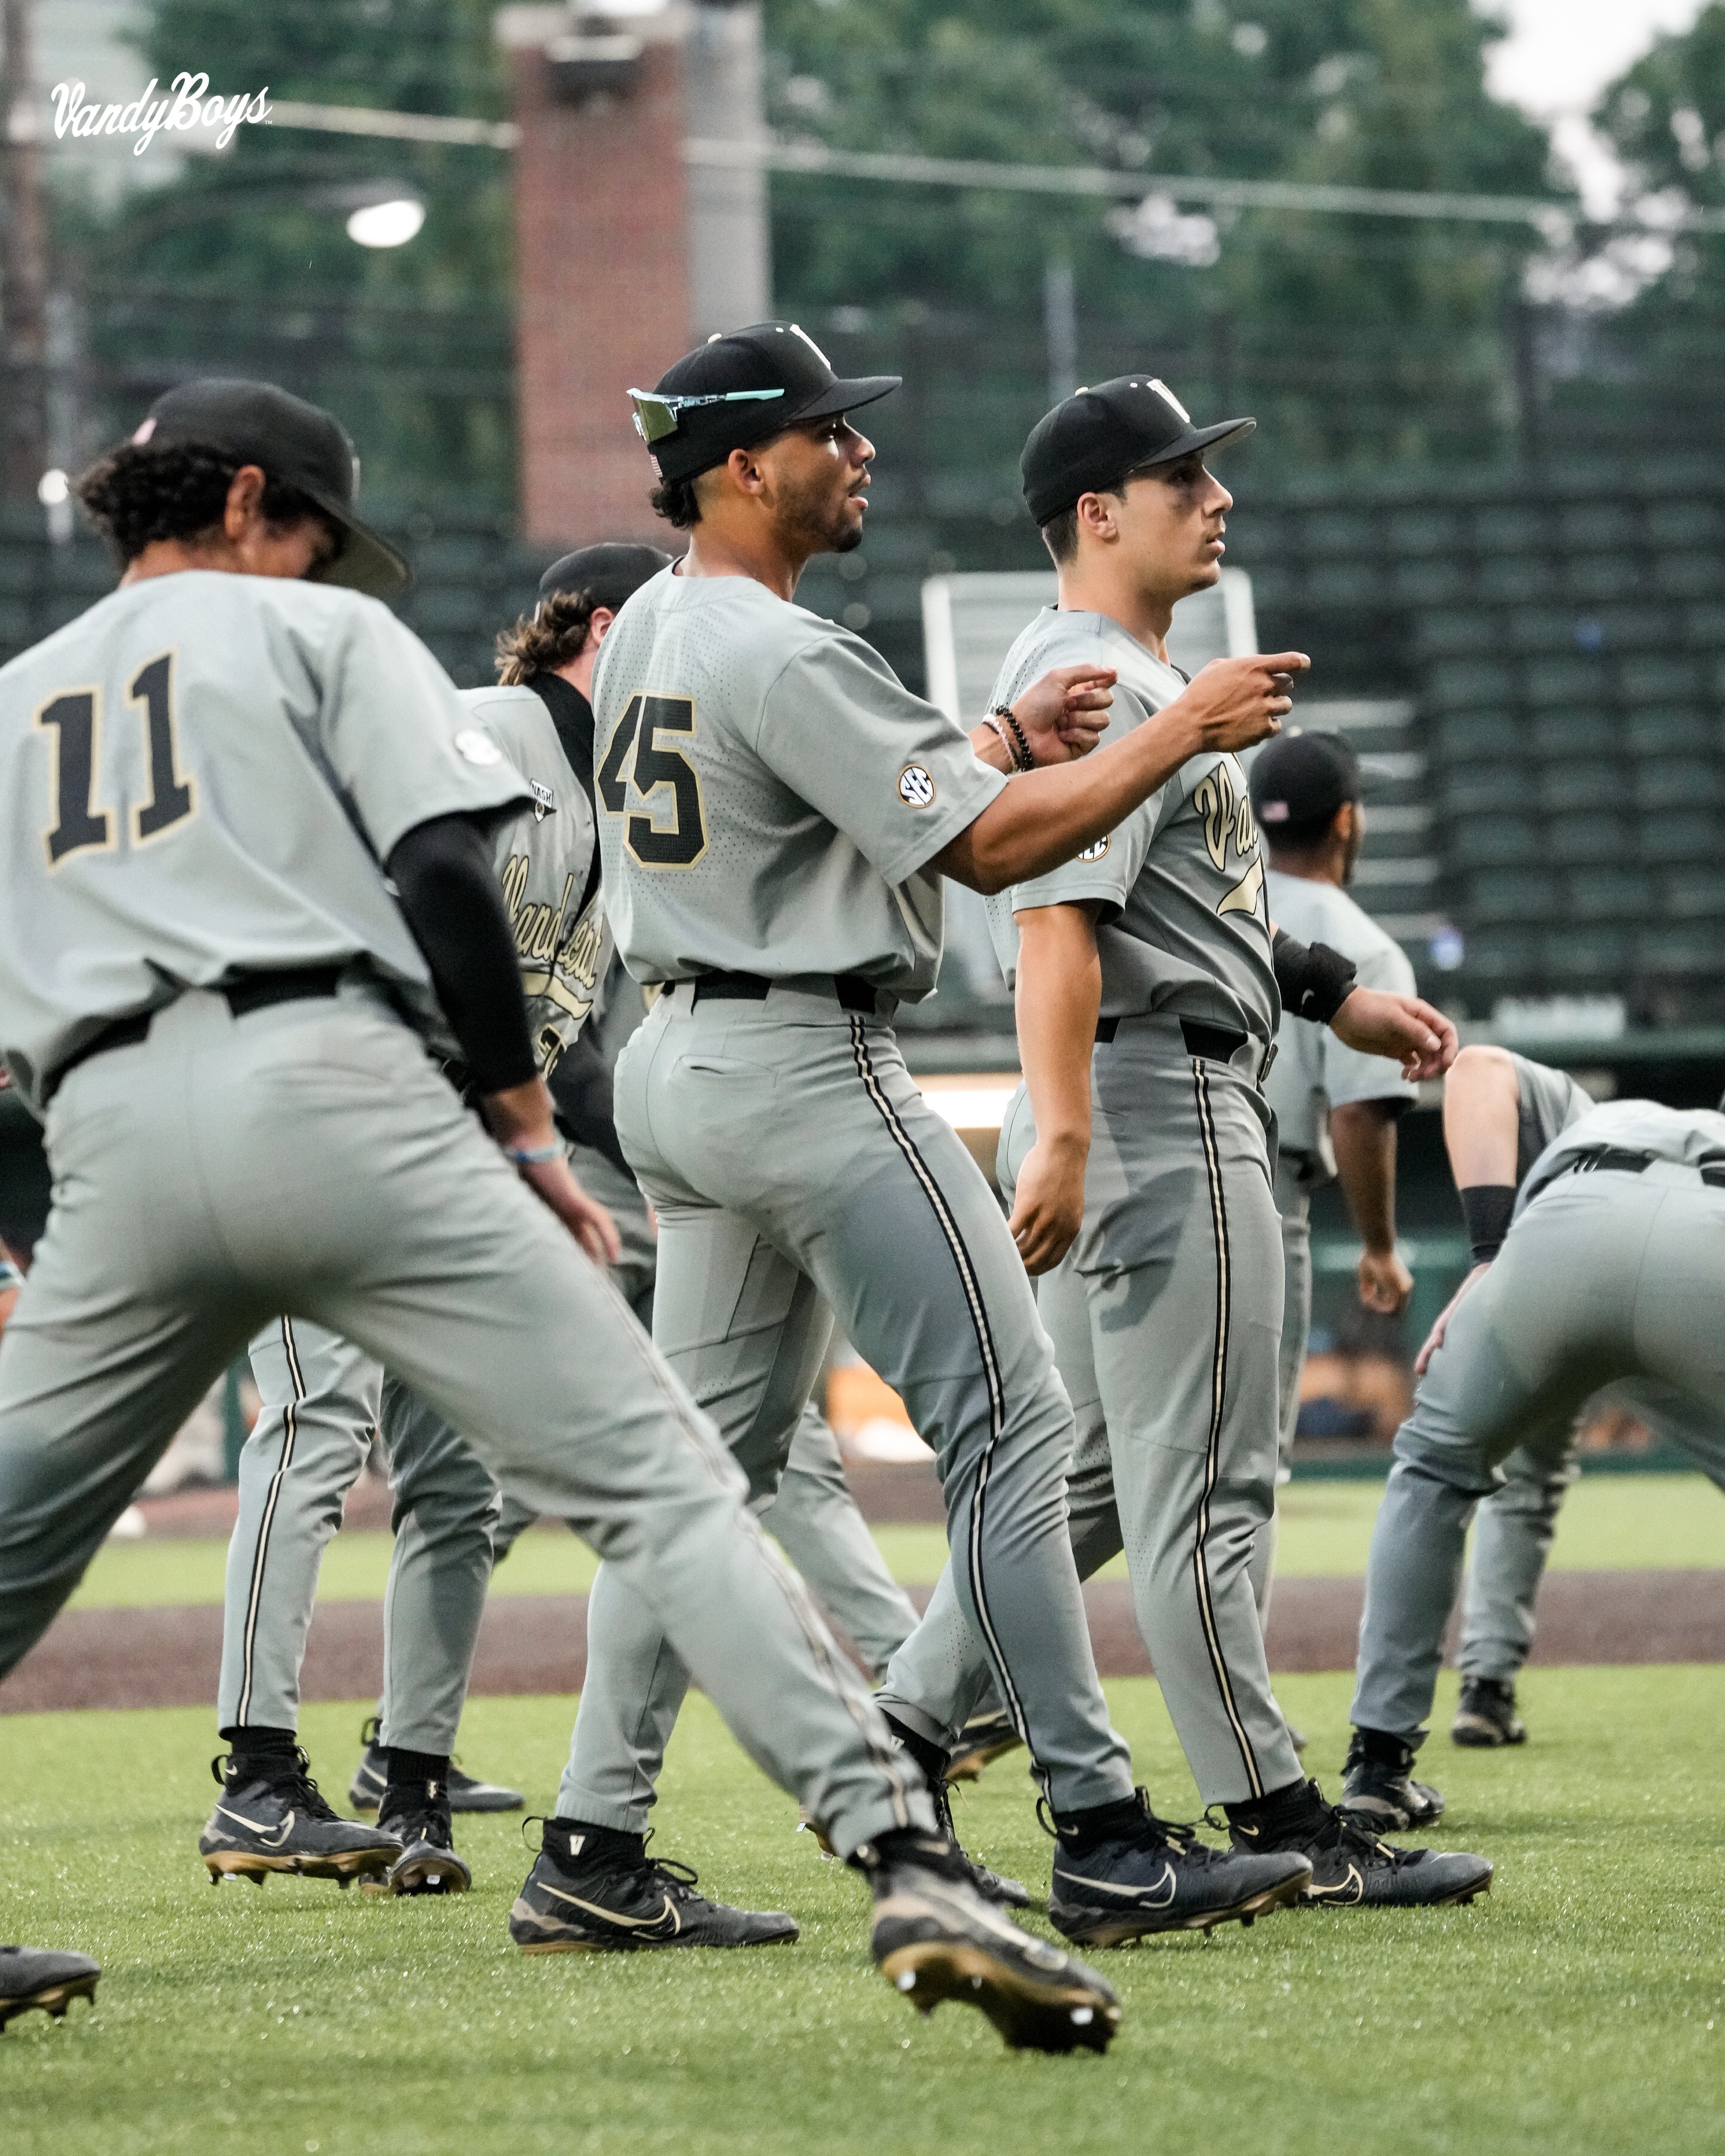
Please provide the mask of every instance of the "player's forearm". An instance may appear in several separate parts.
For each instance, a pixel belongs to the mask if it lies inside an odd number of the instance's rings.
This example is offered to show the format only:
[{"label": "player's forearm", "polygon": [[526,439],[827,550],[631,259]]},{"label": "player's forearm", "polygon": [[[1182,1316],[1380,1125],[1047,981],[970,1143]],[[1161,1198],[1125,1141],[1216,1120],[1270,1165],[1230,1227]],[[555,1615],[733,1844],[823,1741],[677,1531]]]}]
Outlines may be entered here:
[{"label": "player's forearm", "polygon": [[[405,834],[391,852],[387,865],[408,925],[425,958],[435,991],[475,1086],[484,1096],[540,1084],[522,994],[515,940],[484,834],[472,819],[457,814],[433,819]],[[546,1096],[545,1122],[550,1131],[549,1096]]]},{"label": "player's forearm", "polygon": [[1331,1111],[1329,1126],[1339,1181],[1349,1214],[1368,1250],[1382,1254],[1394,1248],[1397,1121],[1390,1102],[1370,1101],[1345,1105]]},{"label": "player's forearm", "polygon": [[988,808],[936,858],[936,865],[954,880],[986,894],[996,893],[1057,867],[1114,828],[1170,778],[1203,744],[1202,727],[1183,698],[1168,706],[1121,741],[1076,762],[1016,774]]},{"label": "player's forearm", "polygon": [[1040,1143],[1087,1152],[1091,1135],[1091,1062],[1100,1008],[1101,978],[1094,925],[1087,909],[1070,904],[1027,910],[1017,916],[1020,936],[1016,991],[1016,1016],[1020,1055]]},{"label": "player's forearm", "polygon": [[1517,1161],[1520,1109],[1519,1088],[1515,1066],[1506,1050],[1477,1045],[1463,1048],[1446,1076],[1443,1105],[1443,1135],[1457,1190],[1483,1185],[1515,1185]]}]

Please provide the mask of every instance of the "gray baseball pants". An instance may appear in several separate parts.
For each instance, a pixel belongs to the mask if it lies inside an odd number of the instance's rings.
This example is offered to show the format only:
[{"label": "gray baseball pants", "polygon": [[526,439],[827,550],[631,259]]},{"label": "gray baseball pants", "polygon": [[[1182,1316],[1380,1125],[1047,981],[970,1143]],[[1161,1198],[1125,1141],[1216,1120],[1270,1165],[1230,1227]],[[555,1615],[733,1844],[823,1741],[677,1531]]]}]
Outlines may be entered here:
[{"label": "gray baseball pants", "polygon": [[[617,1127],[660,1221],[655,1340],[725,1435],[759,1506],[777,1489],[788,1445],[824,1357],[834,1316],[862,1356],[897,1391],[937,1458],[947,1510],[954,1618],[983,1681],[991,1670],[1055,1804],[1064,1811],[1120,1800],[1132,1786],[1127,1748],[1108,1725],[1065,1527],[1064,1492],[1073,1420],[1028,1283],[989,1188],[953,1130],[929,1107],[908,1075],[889,1024],[840,1009],[829,982],[778,984],[761,1001],[695,999],[685,983],[665,994],[619,1057],[616,1075]],[[620,1569],[602,1565],[588,1605],[588,1667],[559,1813],[620,1829],[638,1830],[647,1817],[663,1748],[691,1672],[648,1604]],[[895,1656],[886,1688],[919,1634]]]},{"label": "gray baseball pants", "polygon": [[[1310,1218],[1311,1186],[1301,1179],[1298,1162],[1277,1153],[1271,1186],[1279,1220],[1284,1278],[1284,1314],[1277,1361],[1279,1414],[1276,1486],[1278,1490],[1291,1480],[1292,1450],[1298,1422],[1301,1383],[1310,1333],[1312,1293]],[[1273,1503],[1270,1518],[1256,1538],[1250,1570],[1261,1627],[1266,1623],[1273,1579],[1279,1516]]]},{"label": "gray baseball pants", "polygon": [[[1260,1052],[1248,1043],[1232,1065],[1188,1055],[1177,1022],[1158,1018],[1122,1022],[1112,1043],[1098,1042],[1092,1062],[1092,1130],[1084,1228],[1067,1260],[1039,1281],[1037,1299],[1079,1419],[1069,1496],[1071,1543],[1082,1578],[1125,1547],[1138,1622],[1178,1733],[1205,1804],[1245,1801],[1300,1780],[1300,1765],[1271,1690],[1250,1573],[1255,1544],[1272,1516],[1276,1467],[1283,1253],[1271,1186],[1266,1114],[1253,1071]],[[918,1631],[895,1659],[880,1702],[942,1743],[969,1714],[981,1666],[965,1645],[944,1578]],[[1012,1184],[1034,1137],[1027,1097],[1021,1092],[1003,1129],[1001,1182]]]},{"label": "gray baseball pants", "polygon": [[[370,1358],[337,1335],[304,1321],[278,1318],[253,1340],[250,1358],[263,1405],[239,1461],[239,1508],[228,1553],[218,1727],[297,1727],[301,1668],[323,1552],[380,1424],[393,1483],[394,1541],[384,1602],[384,1688],[377,1707],[382,1743],[427,1753],[453,1753],[490,1573],[535,1514],[520,1504],[504,1505],[494,1479],[469,1445]],[[798,1424],[776,1500],[761,1517],[831,1618],[877,1673],[917,1620],[914,1607],[891,1576],[849,1491],[832,1431],[811,1405]],[[576,1147],[571,1162],[588,1192],[612,1209],[624,1246],[611,1277],[634,1309],[651,1313],[656,1250],[640,1193],[603,1155]]]},{"label": "gray baseball pants", "polygon": [[11,1668],[46,1628],[172,1434],[237,1351],[279,1312],[307,1318],[355,1342],[467,1438],[497,1480],[534,1511],[567,1518],[656,1620],[758,1764],[822,1821],[842,1851],[894,1825],[933,1820],[874,1707],[803,1589],[747,1515],[737,1466],[601,1272],[518,1179],[430,1064],[418,1040],[361,988],[336,998],[275,1004],[235,1019],[219,994],[189,991],[157,1016],[145,1042],[95,1056],[68,1074],[45,1119],[55,1201],[33,1270],[0,1347],[0,1674]]},{"label": "gray baseball pants", "polygon": [[1395,1440],[1395,1458],[1371,1542],[1353,1723],[1423,1743],[1441,1654],[1442,1636],[1460,1583],[1466,1532],[1476,1504],[1503,1481],[1502,1464],[1519,1444],[1532,1460],[1553,1471],[1566,1455],[1576,1411],[1600,1387],[1629,1377],[1671,1387],[1684,1412],[1671,1429],[1708,1471],[1720,1464],[1716,1429],[1725,1396],[1725,1342],[1717,1315],[1725,1291],[1725,1192],[1704,1184],[1692,1168],[1656,1161],[1639,1175],[1611,1169],[1563,1178],[1543,1190],[1514,1224],[1495,1263],[1457,1307]]}]

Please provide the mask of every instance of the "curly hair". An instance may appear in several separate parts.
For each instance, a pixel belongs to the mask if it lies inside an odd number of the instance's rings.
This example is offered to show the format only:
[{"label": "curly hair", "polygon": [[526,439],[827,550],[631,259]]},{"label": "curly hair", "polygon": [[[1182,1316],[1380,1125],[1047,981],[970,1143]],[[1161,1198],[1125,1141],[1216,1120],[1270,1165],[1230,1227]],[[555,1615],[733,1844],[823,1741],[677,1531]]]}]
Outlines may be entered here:
[{"label": "curly hair", "polygon": [[597,602],[588,592],[562,592],[547,594],[531,616],[521,616],[512,625],[499,632],[495,640],[495,660],[499,682],[506,686],[527,684],[541,675],[553,672],[578,656],[586,644]]},{"label": "curly hair", "polygon": [[[244,460],[226,451],[190,444],[126,444],[109,452],[77,479],[72,490],[124,566],[155,541],[191,541],[210,534],[220,527],[231,482]],[[325,512],[306,495],[268,474],[259,506],[267,523],[279,529],[314,516],[329,522]]]},{"label": "curly hair", "polygon": [[695,480],[687,478],[664,481],[652,488],[648,502],[655,513],[678,530],[689,530],[700,521],[701,513]]}]

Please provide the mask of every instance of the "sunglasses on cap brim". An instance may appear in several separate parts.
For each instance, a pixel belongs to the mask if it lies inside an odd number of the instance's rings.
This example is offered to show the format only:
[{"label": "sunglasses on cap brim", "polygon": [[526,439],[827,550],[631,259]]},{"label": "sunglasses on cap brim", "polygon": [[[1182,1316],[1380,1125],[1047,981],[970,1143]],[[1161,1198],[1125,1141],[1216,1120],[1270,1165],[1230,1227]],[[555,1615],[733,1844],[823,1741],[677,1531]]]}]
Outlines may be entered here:
[{"label": "sunglasses on cap brim", "polygon": [[762,402],[781,398],[786,393],[782,387],[688,396],[670,395],[631,389],[629,393],[634,408],[634,424],[641,438],[649,447],[680,431],[681,414],[685,410],[733,402]]}]

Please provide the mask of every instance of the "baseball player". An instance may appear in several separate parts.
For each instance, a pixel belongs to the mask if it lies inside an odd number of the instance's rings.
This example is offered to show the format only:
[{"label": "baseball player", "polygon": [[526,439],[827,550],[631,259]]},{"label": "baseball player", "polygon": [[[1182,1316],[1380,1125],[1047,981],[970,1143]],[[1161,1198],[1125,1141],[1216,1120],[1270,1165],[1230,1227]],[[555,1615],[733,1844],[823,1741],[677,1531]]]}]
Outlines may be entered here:
[{"label": "baseball player", "polygon": [[[1278,1487],[1288,1481],[1311,1316],[1310,1207],[1312,1190],[1337,1178],[1363,1246],[1358,1268],[1358,1296],[1367,1308],[1391,1316],[1405,1308],[1414,1282],[1395,1249],[1396,1126],[1418,1091],[1387,1059],[1353,1050],[1330,1029],[1284,1011],[1263,1091],[1277,1128],[1274,1190],[1284,1258],[1284,1312],[1279,1368]],[[1265,745],[1249,770],[1252,808],[1269,854],[1266,894],[1271,918],[1306,942],[1321,942],[1352,963],[1360,985],[1412,998],[1416,979],[1404,952],[1346,893],[1364,835],[1358,760],[1342,735],[1302,731]],[[1277,1519],[1274,1512],[1258,1538],[1251,1566],[1260,1620],[1266,1619],[1274,1564]]]},{"label": "baseball player", "polygon": [[[594,676],[607,907],[624,963],[665,988],[616,1069],[619,1133],[661,1224],[655,1337],[717,1423],[758,1494],[773,1486],[826,1342],[829,1315],[901,1396],[937,1457],[948,1512],[951,1589],[971,1647],[998,1683],[1060,1828],[1053,1912],[1064,1929],[1105,1942],[1253,1914],[1291,1900],[1311,1876],[1304,1856],[1218,1853],[1152,1815],[1107,1718],[1091,1650],[1062,1502],[1072,1419],[1019,1257],[983,1177],[907,1075],[890,1024],[896,1004],[930,992],[941,953],[942,874],[988,891],[1043,872],[1101,840],[1198,752],[1243,747],[1273,731],[1300,654],[1218,661],[1150,725],[1074,762],[1093,738],[1116,661],[1091,653],[1039,680],[970,736],[902,687],[870,646],[791,602],[804,562],[860,543],[873,450],[845,415],[896,388],[896,377],[841,381],[799,328],[767,322],[719,339],[681,359],[634,405],[660,476],[655,506],[691,536],[685,560],[641,588],[614,624]],[[581,1834],[639,1832],[686,1673],[652,1611],[617,1568],[601,1566],[589,1603],[589,1665],[559,1810]],[[936,1790],[947,1753],[916,1748]]]},{"label": "baseball player", "polygon": [[[1454,1742],[1468,1746],[1517,1744],[1527,1737],[1515,1701],[1515,1681],[1532,1645],[1537,1594],[1563,1499],[1578,1474],[1574,1425],[1556,1447],[1519,1445],[1502,1460],[1502,1483],[1482,1499],[1475,1518],[1473,1554],[1465,1589],[1461,1645],[1461,1697],[1450,1731]],[[1446,1080],[1444,1107],[1445,1143],[1479,1265],[1489,1264],[1500,1249],[1517,1193],[1546,1148],[1594,1110],[1590,1096],[1568,1075],[1502,1049],[1472,1044],[1461,1051]],[[1363,1731],[1353,1739],[1346,1768],[1347,1800],[1355,1812],[1394,1826],[1417,1822],[1435,1794],[1409,1776],[1413,1751],[1388,1732]],[[1713,1481],[1725,1487],[1725,1432],[1716,1412],[1702,1411],[1671,1387],[1643,1378],[1609,1388],[1607,1392],[1669,1441],[1685,1446]],[[1423,1376],[1444,1329],[1441,1320],[1417,1359]]]},{"label": "baseball player", "polygon": [[[615,1233],[572,1178],[533,1054],[512,931],[491,866],[486,834],[533,798],[414,637],[360,589],[398,584],[403,565],[355,516],[352,444],[329,416],[263,383],[182,384],[80,486],[126,566],[119,589],[0,671],[0,798],[8,918],[29,927],[0,943],[0,1051],[46,1131],[56,1202],[0,1353],[0,1674],[40,1637],[177,1425],[242,1344],[276,1312],[321,1323],[379,1360],[470,1441],[503,1486],[536,1509],[572,1519],[655,1618],[759,1764],[795,1794],[875,1885],[876,1963],[915,2005],[962,1995],[988,2013],[1012,2043],[1105,2047],[1119,2013],[1106,1983],[983,1905],[809,1598],[747,1515],[737,1466],[603,1276]],[[558,1924],[580,1910],[583,1851],[568,1839],[542,1851],[521,1898],[547,1949],[576,1943]],[[478,1098],[483,1129],[430,1060],[413,1015],[454,1034]],[[685,1888],[641,1857],[642,1932],[675,1933]]]},{"label": "baseball player", "polygon": [[[490,1573],[533,1515],[516,1502],[502,1507],[495,1482],[469,1448],[361,1352],[319,1328],[283,1318],[253,1342],[252,1360],[265,1409],[241,1460],[241,1509],[230,1551],[222,1712],[244,1827],[224,1803],[206,1829],[204,1856],[213,1871],[259,1872],[309,1862],[339,1835],[356,1869],[388,1861],[387,1883],[394,1892],[459,1892],[470,1882],[439,1807],[425,1813],[418,1787],[445,1768],[449,1811],[520,1808],[519,1794],[462,1777],[449,1764]],[[655,548],[611,544],[578,550],[545,572],[536,613],[499,638],[502,687],[462,697],[533,791],[534,808],[495,834],[493,860],[511,911],[536,1044],[584,1188],[615,1202],[622,1251],[614,1276],[637,1316],[650,1318],[655,1246],[651,1221],[617,1144],[607,1066],[583,1026],[603,967],[592,813],[593,717],[587,695],[598,647],[625,598],[671,558]],[[395,1488],[396,1538],[384,1607],[386,1689],[350,1791],[357,1808],[378,1810],[381,1835],[297,1815],[285,1830],[268,1762],[295,1753],[299,1676],[322,1547],[381,1425]],[[762,1519],[876,1672],[916,1623],[916,1610],[891,1578],[849,1492],[831,1432],[811,1407],[800,1423],[779,1493]],[[701,1902],[701,1926],[709,1934],[774,1935],[790,1920]]]},{"label": "baseball player", "polygon": [[[1301,943],[1269,918],[1261,850],[1240,762],[1222,750],[1192,757],[1075,860],[1019,883],[993,915],[1016,1003],[1025,1083],[1002,1129],[1002,1180],[1014,1189],[1011,1225],[1081,1422],[1070,1489],[1071,1538],[1081,1574],[1125,1548],[1140,1628],[1204,1803],[1224,1808],[1236,1851],[1275,1851],[1308,1866],[1299,1898],[1327,1905],[1414,1906],[1468,1901],[1490,1884],[1492,1866],[1473,1856],[1397,1850],[1357,1828],[1307,1780],[1271,1686],[1250,1567],[1275,1503],[1283,1278],[1263,1079],[1283,1007],[1327,1023],[1357,1055],[1394,1055],[1409,1077],[1441,1068],[1455,1054],[1453,1028],[1418,999],[1358,985],[1354,967],[1324,945]],[[1140,739],[1190,693],[1167,660],[1165,639],[1176,603],[1217,578],[1230,495],[1205,467],[1204,454],[1249,433],[1245,419],[1199,428],[1161,380],[1134,375],[1077,393],[1040,421],[1023,453],[1024,495],[1059,570],[1059,603],[1032,622],[1006,658],[995,693],[1004,703],[1051,665],[1105,665],[1117,673],[1117,719]],[[942,1746],[969,1706],[950,1567],[922,1629],[896,1660],[880,1700],[890,1719]],[[1098,1935],[1067,1922],[1059,1865],[1050,1916],[1073,1936]]]},{"label": "baseball player", "polygon": [[1718,1477],[1718,1404],[1725,1395],[1725,1351],[1717,1316],[1725,1283],[1725,1115],[1626,1100],[1590,1108],[1547,1144],[1517,1187],[1499,1173],[1462,1191],[1478,1259],[1422,1351],[1414,1406],[1401,1428],[1368,1558],[1346,1803],[1375,1813],[1399,1798],[1395,1784],[1424,1740],[1449,1614],[1459,1585],[1467,1523],[1477,1502],[1502,1483],[1503,1463],[1518,1445],[1548,1469],[1564,1456],[1578,1409],[1604,1384],[1655,1385],[1664,1429]]}]

